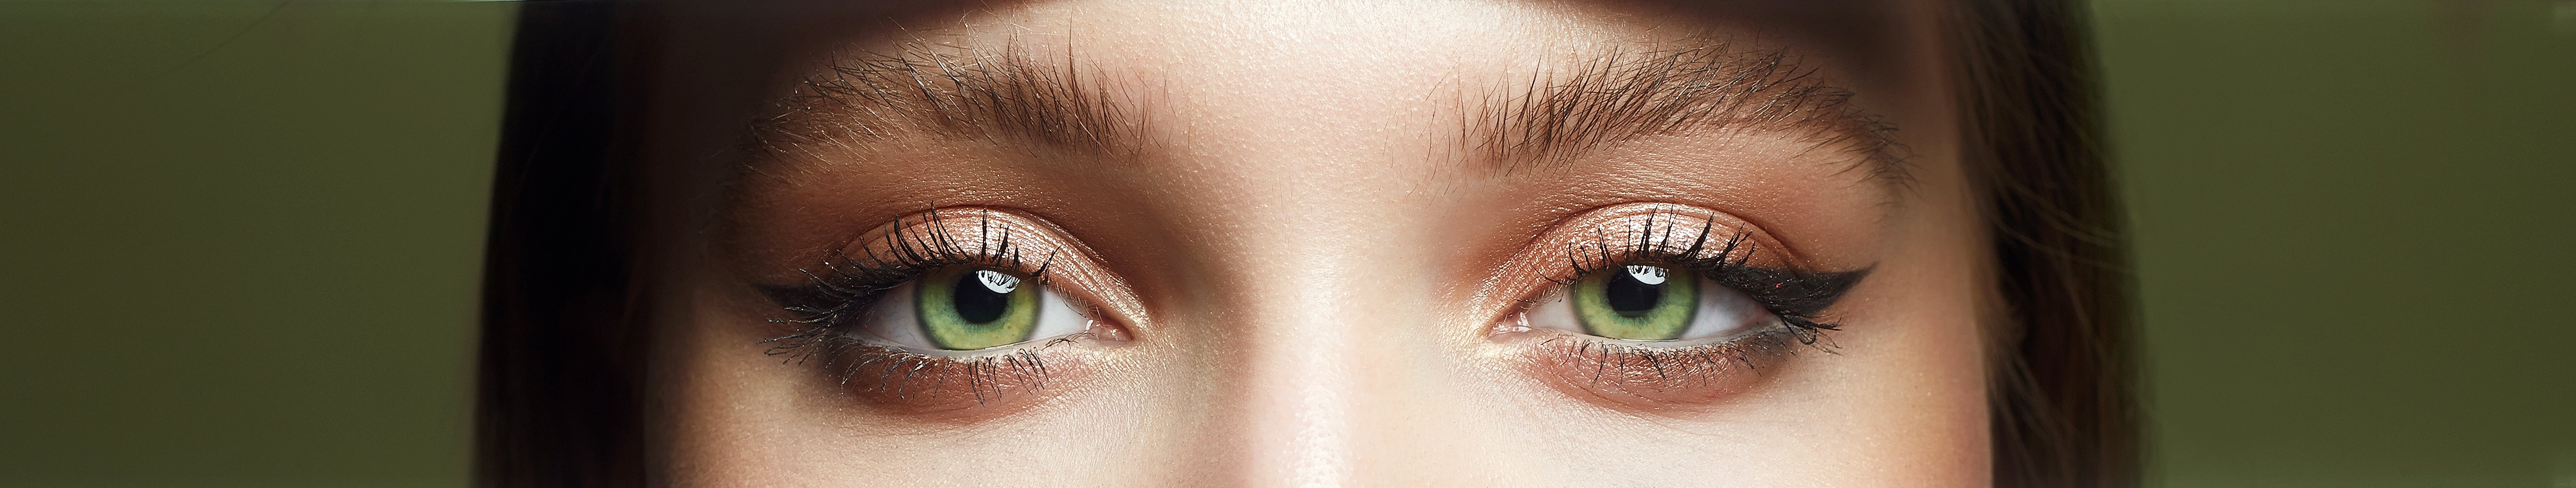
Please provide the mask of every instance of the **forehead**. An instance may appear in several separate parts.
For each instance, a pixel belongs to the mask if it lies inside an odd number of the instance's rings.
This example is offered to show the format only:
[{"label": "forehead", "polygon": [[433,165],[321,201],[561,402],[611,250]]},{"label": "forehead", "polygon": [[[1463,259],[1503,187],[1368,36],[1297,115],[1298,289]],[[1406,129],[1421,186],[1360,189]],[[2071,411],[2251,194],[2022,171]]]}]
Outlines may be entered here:
[{"label": "forehead", "polygon": [[956,46],[1000,46],[1015,42],[1092,53],[1094,61],[1145,68],[1202,68],[1287,69],[1401,61],[1411,66],[1373,69],[1390,77],[1432,68],[1521,60],[1553,51],[1592,49],[1611,43],[1627,47],[1724,39],[1794,49],[1800,56],[1817,57],[1858,88],[1905,81],[1921,53],[1930,51],[1936,2],[1913,0],[1491,1],[1370,0],[1366,1],[1178,0],[1160,1],[1070,0],[1025,2],[786,2],[751,4],[729,1],[685,3],[678,16],[727,38],[764,37],[757,50],[784,46],[804,61],[907,41],[927,41]]}]

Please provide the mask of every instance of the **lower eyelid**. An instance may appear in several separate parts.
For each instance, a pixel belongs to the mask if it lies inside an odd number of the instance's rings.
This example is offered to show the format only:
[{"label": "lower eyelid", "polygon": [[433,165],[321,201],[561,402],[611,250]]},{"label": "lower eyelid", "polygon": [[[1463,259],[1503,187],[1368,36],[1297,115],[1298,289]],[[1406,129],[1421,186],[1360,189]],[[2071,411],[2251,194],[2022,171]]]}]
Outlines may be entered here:
[{"label": "lower eyelid", "polygon": [[1670,415],[1692,413],[1698,407],[1722,403],[1759,385],[1769,372],[1787,366],[1794,341],[1782,341],[1751,335],[1694,345],[1674,345],[1599,338],[1568,331],[1537,331],[1506,340],[1521,348],[1518,367],[1528,376],[1572,398],[1615,410]]},{"label": "lower eyelid", "polygon": [[1124,339],[1095,339],[1098,329],[1032,340],[1004,347],[971,351],[915,350],[859,336],[859,332],[820,327],[770,341],[769,354],[792,366],[828,397],[845,400],[851,405],[924,422],[972,422],[1017,412],[1093,375],[1091,364],[1100,351],[1091,347],[1094,343],[1115,342]]},{"label": "lower eyelid", "polygon": [[840,372],[829,386],[872,409],[929,421],[975,421],[1015,412],[1089,374],[1088,362],[1080,351],[1072,351],[1073,340],[1033,341],[998,353],[974,356],[931,355],[872,344],[840,351],[825,370]]}]

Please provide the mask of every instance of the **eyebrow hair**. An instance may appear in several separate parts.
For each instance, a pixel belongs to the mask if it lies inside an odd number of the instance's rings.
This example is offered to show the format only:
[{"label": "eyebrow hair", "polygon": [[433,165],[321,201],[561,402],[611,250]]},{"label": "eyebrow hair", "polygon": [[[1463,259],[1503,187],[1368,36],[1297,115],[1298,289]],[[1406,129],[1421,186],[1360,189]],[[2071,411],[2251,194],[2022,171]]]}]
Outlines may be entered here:
[{"label": "eyebrow hair", "polygon": [[1894,126],[1852,104],[1850,91],[1821,83],[1814,69],[1802,67],[1784,51],[1744,52],[1719,42],[1681,49],[1638,53],[1608,52],[1576,63],[1570,70],[1534,71],[1523,90],[1501,90],[1465,112],[1467,131],[1461,144],[1507,171],[1534,165],[1562,164],[1614,143],[1695,130],[1773,131],[1786,133],[1809,145],[1809,150],[1835,150],[1855,155],[1853,169],[1864,170],[1875,180],[1908,182],[1905,148],[1893,136]]},{"label": "eyebrow hair", "polygon": [[1086,77],[1069,55],[1061,62],[1037,61],[1015,43],[996,51],[948,47],[914,41],[887,52],[862,52],[837,57],[816,74],[802,79],[753,130],[755,150],[770,153],[794,151],[813,144],[844,145],[848,136],[883,136],[914,131],[929,131],[941,136],[1023,142],[1090,154],[1130,153],[1135,150],[1142,132],[1116,87],[1097,84],[1098,76]]},{"label": "eyebrow hair", "polygon": [[[1643,138],[1699,130],[1781,132],[1809,145],[1808,151],[1824,150],[1853,155],[1850,169],[1866,171],[1873,180],[1909,183],[1904,147],[1893,138],[1894,126],[1852,104],[1849,90],[1825,84],[1784,51],[1739,51],[1723,41],[1679,49],[1631,53],[1614,51],[1588,57],[1563,70],[1534,70],[1521,90],[1498,90],[1465,112],[1463,146],[1505,170],[1570,162],[1602,147]],[[943,137],[1028,143],[1093,155],[1129,155],[1142,150],[1144,131],[1129,99],[1097,75],[1087,76],[1068,53],[1062,60],[1038,60],[1014,42],[996,51],[911,42],[892,50],[838,56],[818,73],[802,79],[754,129],[753,147],[763,153],[794,152],[813,145],[846,145],[850,136],[881,136],[922,130]]]}]

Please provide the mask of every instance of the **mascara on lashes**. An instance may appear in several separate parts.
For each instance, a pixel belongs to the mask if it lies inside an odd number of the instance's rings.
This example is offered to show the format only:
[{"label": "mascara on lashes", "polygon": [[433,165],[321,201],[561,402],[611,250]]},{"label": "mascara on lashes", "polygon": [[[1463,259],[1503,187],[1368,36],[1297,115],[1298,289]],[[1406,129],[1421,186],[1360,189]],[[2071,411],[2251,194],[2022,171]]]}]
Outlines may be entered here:
[{"label": "mascara on lashes", "polygon": [[[1755,249],[1760,233],[1748,224],[1722,225],[1717,212],[1658,205],[1638,215],[1615,207],[1590,224],[1569,224],[1550,234],[1563,249],[1548,250],[1558,270],[1547,275],[1548,293],[1573,293],[1573,285],[1598,273],[1624,272],[1627,266],[1665,267],[1705,277],[1713,291],[1731,290],[1770,315],[1746,324],[1755,327],[1702,340],[1626,340],[1571,329],[1531,337],[1528,316],[1538,299],[1522,298],[1513,320],[1495,324],[1493,336],[1539,338],[1526,349],[1526,372],[1579,399],[1608,402],[1610,406],[1664,412],[1667,407],[1714,403],[1752,386],[1760,376],[1743,374],[1739,370],[1758,370],[1802,348],[1835,349],[1825,333],[1842,329],[1822,315],[1869,274],[1870,266],[1847,271],[1818,271],[1799,266],[1778,249]],[[1757,261],[1781,265],[1753,265]]]},{"label": "mascara on lashes", "polygon": [[792,286],[759,286],[762,292],[791,317],[768,320],[796,330],[758,342],[768,347],[763,353],[794,363],[818,362],[839,386],[881,404],[907,410],[957,410],[1045,388],[1057,371],[1039,351],[1094,335],[1089,331],[1029,340],[1026,347],[1002,347],[956,355],[911,350],[861,337],[849,327],[866,318],[887,293],[929,274],[957,267],[1030,270],[1027,280],[1013,285],[1030,290],[1046,287],[1058,253],[1052,250],[1033,260],[1010,226],[998,224],[993,210],[969,209],[978,215],[971,229],[950,229],[958,222],[936,210],[916,219],[899,219],[883,237],[858,247],[860,256],[837,250],[816,268],[799,270],[807,282]]}]

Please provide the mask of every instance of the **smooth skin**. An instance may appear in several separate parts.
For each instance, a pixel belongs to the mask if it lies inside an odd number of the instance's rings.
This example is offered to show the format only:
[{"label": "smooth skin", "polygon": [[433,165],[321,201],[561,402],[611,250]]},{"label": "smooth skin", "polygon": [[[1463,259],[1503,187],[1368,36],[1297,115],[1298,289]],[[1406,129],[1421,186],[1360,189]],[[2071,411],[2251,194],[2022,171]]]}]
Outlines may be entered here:
[{"label": "smooth skin", "polygon": [[[1982,322],[1988,288],[1981,230],[1955,150],[1954,114],[1930,6],[1887,4],[1883,29],[1865,40],[1720,8],[1677,15],[1672,7],[1473,1],[1066,0],[991,7],[838,38],[838,53],[878,51],[924,42],[975,53],[1017,48],[1053,63],[1072,59],[1128,108],[1143,149],[1083,156],[917,130],[787,152],[737,188],[725,228],[677,284],[657,351],[654,447],[667,483],[688,486],[1976,486],[1990,483]],[[830,380],[835,372],[763,354],[782,314],[752,283],[778,284],[853,237],[934,208],[1001,208],[1051,225],[1101,279],[1056,282],[1127,336],[1044,351],[1064,371],[1025,396],[937,413],[878,405]],[[1709,209],[1758,227],[1788,260],[1822,268],[1871,270],[1828,314],[1843,328],[1760,369],[1727,372],[1731,387],[1686,404],[1594,398],[1571,373],[1530,366],[1535,341],[1496,336],[1491,325],[1512,316],[1546,259],[1525,259],[1533,237],[1590,210],[1645,202]],[[1744,50],[1785,49],[1823,81],[1855,92],[1854,104],[1895,124],[1909,178],[1900,185],[1871,179],[1842,156],[1778,131],[1683,131],[1609,145],[1556,164],[1502,167],[1460,155],[1461,113],[1491,87],[1511,88],[1593,56],[1677,49],[1721,38]]]}]

